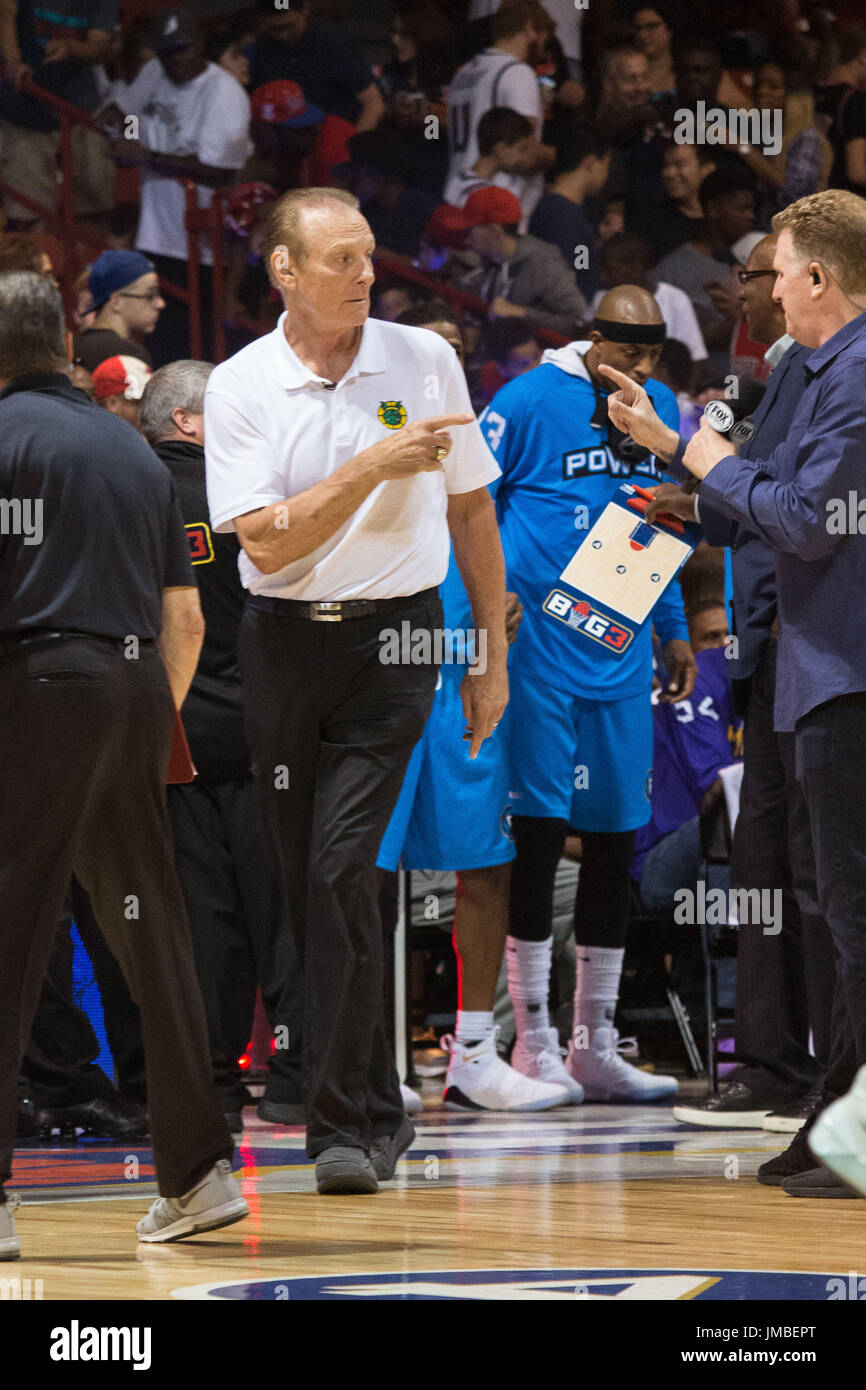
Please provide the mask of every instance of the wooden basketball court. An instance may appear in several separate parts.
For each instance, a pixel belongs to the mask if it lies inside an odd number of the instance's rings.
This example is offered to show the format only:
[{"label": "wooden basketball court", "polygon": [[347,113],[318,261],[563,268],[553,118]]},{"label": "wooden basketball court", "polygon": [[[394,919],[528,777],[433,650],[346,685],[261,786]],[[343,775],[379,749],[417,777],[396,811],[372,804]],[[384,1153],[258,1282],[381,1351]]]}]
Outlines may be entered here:
[{"label": "wooden basketball court", "polygon": [[369,1299],[666,1300],[822,1300],[859,1295],[833,1292],[862,1264],[866,1227],[864,1202],[795,1199],[753,1180],[758,1164],[784,1147],[788,1138],[758,1131],[690,1130],[673,1122],[669,1108],[590,1105],[534,1115],[455,1114],[442,1110],[433,1091],[416,1123],[418,1139],[392,1181],[371,1197],[317,1197],[300,1130],[277,1129],[251,1117],[238,1150],[240,1179],[252,1216],[232,1228],[165,1246],[138,1246],[133,1227],[155,1194],[149,1150],[86,1143],[18,1148],[10,1188],[25,1199],[16,1217],[23,1258],[3,1266],[0,1275],[30,1281],[44,1300],[237,1300],[324,1299],[356,1302]]}]

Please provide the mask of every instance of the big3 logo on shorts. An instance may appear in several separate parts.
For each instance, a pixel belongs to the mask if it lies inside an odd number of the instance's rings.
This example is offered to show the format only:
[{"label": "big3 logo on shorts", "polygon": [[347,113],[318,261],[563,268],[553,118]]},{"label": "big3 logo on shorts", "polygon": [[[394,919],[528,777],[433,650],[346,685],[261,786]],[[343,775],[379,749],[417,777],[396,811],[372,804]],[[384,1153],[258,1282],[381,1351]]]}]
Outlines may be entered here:
[{"label": "big3 logo on shorts", "polygon": [[405,425],[407,418],[407,411],[400,400],[381,401],[377,414],[379,420],[387,429],[396,430],[401,428]]}]

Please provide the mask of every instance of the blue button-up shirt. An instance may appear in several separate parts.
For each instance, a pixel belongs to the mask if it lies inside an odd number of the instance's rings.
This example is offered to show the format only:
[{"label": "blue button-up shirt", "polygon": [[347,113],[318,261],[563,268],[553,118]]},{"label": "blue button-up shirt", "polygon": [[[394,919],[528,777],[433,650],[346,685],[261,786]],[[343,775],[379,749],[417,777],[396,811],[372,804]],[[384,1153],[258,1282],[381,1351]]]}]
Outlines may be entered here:
[{"label": "blue button-up shirt", "polygon": [[[821,703],[844,694],[866,690],[866,634],[861,606],[866,598],[866,516],[862,518],[863,534],[857,533],[857,501],[866,494],[866,313],[862,313],[810,354],[806,364],[806,387],[785,439],[764,461],[731,455],[721,460],[701,483],[701,493],[715,507],[764,538],[775,554],[780,628],[774,724],[778,730],[792,731],[800,718]],[[853,529],[839,535],[833,517],[840,504],[853,513]]]}]

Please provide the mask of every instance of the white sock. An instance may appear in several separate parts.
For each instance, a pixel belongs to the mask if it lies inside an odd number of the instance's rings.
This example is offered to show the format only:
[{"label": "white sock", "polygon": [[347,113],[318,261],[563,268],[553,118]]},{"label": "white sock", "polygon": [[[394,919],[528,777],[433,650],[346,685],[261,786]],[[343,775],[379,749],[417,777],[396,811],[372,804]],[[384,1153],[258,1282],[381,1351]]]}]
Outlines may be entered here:
[{"label": "white sock", "polygon": [[518,1037],[530,1032],[544,1032],[549,1030],[548,1000],[552,954],[552,936],[542,941],[527,941],[516,939],[509,935],[506,941],[506,957],[509,993],[511,998]]},{"label": "white sock", "polygon": [[585,1046],[590,1043],[598,1027],[613,1027],[625,948],[608,948],[578,944],[576,948],[576,980],[574,1002],[573,1034],[576,1046]]},{"label": "white sock", "polygon": [[458,1010],[455,1035],[457,1041],[463,1044],[471,1044],[486,1040],[492,1036],[494,1031],[494,1016],[493,1011],[470,1011]]}]

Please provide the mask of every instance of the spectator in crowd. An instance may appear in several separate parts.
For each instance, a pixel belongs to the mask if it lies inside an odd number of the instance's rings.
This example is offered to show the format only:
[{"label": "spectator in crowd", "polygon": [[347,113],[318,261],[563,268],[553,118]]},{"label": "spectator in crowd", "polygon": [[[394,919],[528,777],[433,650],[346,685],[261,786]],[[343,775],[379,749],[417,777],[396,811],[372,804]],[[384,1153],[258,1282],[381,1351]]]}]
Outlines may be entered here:
[{"label": "spectator in crowd", "polygon": [[406,146],[392,127],[385,125],[374,130],[358,133],[349,139],[350,162],[333,170],[339,185],[348,188],[358,199],[380,250],[410,257],[417,251],[422,232],[438,204],[436,196],[411,186],[411,158]]},{"label": "spectator in crowd", "polygon": [[652,100],[674,97],[676,86],[672,49],[673,25],[664,9],[657,6],[638,5],[631,16],[635,45],[647,56]]},{"label": "spectator in crowd", "polygon": [[[703,858],[699,824],[701,801],[722,769],[741,759],[740,721],[734,714],[725,648],[729,631],[723,601],[707,599],[688,611],[690,642],[697,661],[698,675],[690,698],[670,705],[655,701],[652,806],[651,820],[637,831],[632,875],[639,883],[643,903],[648,913],[672,914],[676,890],[694,885],[701,876]],[[728,888],[728,866],[712,866],[710,887]]]},{"label": "spectator in crowd", "polygon": [[49,254],[41,246],[35,236],[21,233],[11,233],[0,237],[0,274],[16,271],[30,271],[53,279],[53,265]]},{"label": "spectator in crowd", "polygon": [[508,382],[538,366],[542,358],[542,351],[538,340],[527,328],[523,320],[504,318],[489,324],[485,334],[484,346],[491,359],[484,363],[479,374],[479,389],[472,392],[474,402],[478,408],[487,404],[501,387]]},{"label": "spectator in crowd", "polygon": [[[227,241],[226,245],[227,263],[224,287],[226,318],[236,324],[244,318],[259,322],[265,318],[272,291],[263,262],[261,247],[264,230],[270,209],[279,196],[275,187],[265,182],[255,181],[241,184],[232,190],[226,208]],[[250,337],[241,329],[237,331],[243,336],[235,341],[233,328],[228,330],[233,348],[244,346]]]},{"label": "spectator in crowd", "polygon": [[598,241],[602,245],[616,234],[625,230],[625,204],[623,198],[610,198],[605,202],[602,215],[598,223],[597,232]]},{"label": "spectator in crowd", "polygon": [[856,28],[838,37],[838,61],[825,82],[816,87],[816,107],[827,126],[827,136],[834,151],[829,186],[845,188],[863,195],[866,191],[866,29]]},{"label": "spectator in crowd", "polygon": [[251,84],[254,88],[276,80],[289,79],[298,83],[310,103],[352,124],[359,131],[373,130],[384,116],[385,104],[371,71],[341,30],[322,20],[310,17],[311,6],[308,0],[288,8],[275,9],[273,0],[258,0],[260,16],[257,36],[250,53]]},{"label": "spectator in crowd", "polygon": [[594,230],[583,209],[584,200],[599,193],[607,181],[611,160],[611,148],[605,136],[588,124],[568,124],[558,132],[555,142],[556,158],[549,183],[530,220],[529,229],[531,234],[558,247],[567,263],[575,265],[577,283],[584,297],[589,301],[599,284]]},{"label": "spectator in crowd", "polygon": [[441,336],[453,347],[462,367],[465,360],[465,350],[458,317],[451,305],[441,298],[433,298],[420,300],[409,305],[396,317],[396,321],[404,325],[425,327]]},{"label": "spectator in crowd", "polygon": [[531,331],[542,327],[574,339],[585,317],[586,301],[577,286],[571,267],[566,264],[557,248],[532,236],[519,234],[520,206],[516,197],[505,189],[487,187],[472,193],[462,211],[462,221],[467,231],[469,245],[480,259],[480,265],[463,273],[459,282],[462,288],[482,298],[488,304],[490,318],[522,318]]},{"label": "spectator in crowd", "polygon": [[478,189],[498,182],[497,175],[519,175],[533,169],[536,161],[534,128],[530,119],[507,107],[494,107],[481,117],[477,130],[478,158],[473,165],[450,177],[445,187],[446,202],[461,208],[471,193]]},{"label": "spectator in crowd", "polygon": [[279,193],[307,183],[306,169],[325,117],[321,108],[309,104],[297,83],[286,78],[260,86],[252,94],[250,100],[251,121],[249,129],[254,151],[242,170],[241,178],[244,183],[268,183]]},{"label": "spectator in crowd", "polygon": [[403,321],[403,314],[411,311],[413,301],[411,291],[399,285],[380,289],[375,298],[376,310],[374,317],[388,322]]},{"label": "spectator in crowd", "polygon": [[445,191],[446,201],[453,201],[452,190],[459,188],[458,179],[474,167],[479,155],[478,128],[482,116],[492,108],[507,107],[529,118],[533,124],[535,139],[531,173],[498,173],[494,182],[513,193],[521,205],[521,225],[523,231],[543,190],[542,171],[552,164],[555,151],[542,143],[543,106],[535,68],[543,61],[545,47],[553,26],[549,14],[536,0],[504,0],[492,19],[493,46],[484,50],[458,70],[448,87],[448,135],[450,151],[449,175]]},{"label": "spectator in crowd", "polygon": [[[198,186],[198,206],[209,207],[214,188],[231,184],[252,151],[249,138],[250,102],[237,80],[223,68],[208,62],[195,17],[183,9],[161,13],[154,22],[154,45],[159,57],[143,69],[135,88],[150,95],[139,114],[141,140],[121,139],[117,142],[118,157],[139,166],[141,181],[141,210],[135,246],[152,257],[159,273],[182,288],[186,288],[188,245],[185,223],[186,195],[180,178],[192,178]],[[173,297],[160,319],[151,343],[156,363],[189,355],[188,309]],[[212,251],[209,236],[200,236],[202,322],[206,329],[210,325]]]},{"label": "spectator in crowd", "polygon": [[108,358],[97,366],[92,373],[92,398],[95,403],[139,430],[140,402],[146,384],[151,375],[151,369],[137,357],[120,355]]},{"label": "spectator in crowd", "polygon": [[[693,365],[692,384],[698,384],[707,376],[708,354],[694,308],[687,294],[680,288],[657,278],[652,270],[653,256],[647,243],[631,232],[624,232],[611,237],[604,245],[601,252],[601,277],[605,289],[611,289],[620,285],[635,284],[649,291],[654,297],[663,315],[668,337],[677,340],[686,347]],[[595,313],[602,296],[601,288],[596,294],[590,306],[591,313]]]},{"label": "spectator in crowd", "polygon": [[832,148],[826,138],[816,127],[815,100],[810,90],[792,91],[785,73],[778,63],[765,63],[755,72],[754,103],[759,110],[782,111],[782,142],[778,154],[765,154],[759,146],[747,145],[739,147],[742,157],[765,191],[763,211],[771,213],[804,196],[826,188],[833,160]]},{"label": "spectator in crowd", "polygon": [[412,157],[412,181],[414,185],[440,196],[447,176],[448,151],[445,139],[427,139],[431,115],[443,128],[446,118],[446,86],[457,64],[453,24],[436,5],[425,0],[403,0],[393,11],[390,35],[394,58],[377,73],[378,84],[386,103],[386,120],[399,134]]},{"label": "spectator in crowd", "polygon": [[146,385],[140,406],[142,433],[172,474],[184,520],[205,621],[205,641],[181,716],[197,774],[193,782],[168,787],[168,809],[172,824],[176,867],[184,895],[207,1022],[215,1086],[232,1132],[241,1132],[243,1106],[252,1102],[238,1062],[252,1034],[256,989],[260,982],[267,1019],[275,1031],[275,1044],[258,1116],[272,1123],[302,1124],[300,1065],[302,1004],[298,994],[298,972],[286,911],[259,819],[244,726],[244,710],[237,654],[238,632],[246,595],[238,574],[239,543],[235,535],[212,534],[205,484],[203,395],[213,365],[190,360],[174,362],[159,370]]},{"label": "spectator in crowd", "polygon": [[[74,359],[92,373],[99,364],[109,358],[120,356],[136,357],[152,367],[151,355],[140,339],[153,333],[165,304],[153,263],[137,251],[105,251],[97,258],[87,274],[89,297],[80,307],[81,326],[74,339]],[[93,315],[91,323],[83,323]]]},{"label": "spectator in crowd", "polygon": [[603,52],[601,63],[601,96],[596,110],[595,123],[599,129],[605,131],[617,145],[626,146],[642,133],[647,123],[654,115],[651,105],[652,85],[647,57],[641,49],[631,44],[617,44]]},{"label": "spectator in crowd", "polygon": [[[0,178],[12,188],[24,192],[51,213],[58,205],[57,161],[60,149],[59,121],[56,114],[20,88],[23,80],[29,79],[52,94],[90,113],[101,104],[95,70],[110,54],[112,33],[117,22],[117,0],[88,0],[38,7],[34,0],[17,0],[14,27],[10,23],[0,28],[0,44],[7,80],[0,85]],[[87,127],[76,126],[71,130],[75,215],[97,221],[112,208],[114,197],[114,166],[110,146],[104,137]],[[40,220],[42,215],[4,193],[3,204],[7,217],[27,225]]]},{"label": "spectator in crowd", "polygon": [[250,65],[246,50],[254,38],[254,24],[247,10],[236,16],[231,16],[221,21],[207,32],[204,47],[205,55],[208,61],[224,68],[246,89],[250,81]]},{"label": "spectator in crowd", "polygon": [[716,170],[702,182],[699,195],[704,214],[704,221],[699,234],[659,261],[655,272],[660,281],[666,281],[685,291],[692,303],[709,353],[711,371],[724,373],[728,366],[731,335],[740,315],[738,292],[731,281],[731,268],[737,261],[730,248],[755,226],[754,186],[750,175],[733,170]]},{"label": "spectator in crowd", "polygon": [[724,72],[721,53],[718,47],[711,39],[688,39],[676,48],[674,58],[676,85],[676,101],[692,108],[701,100],[710,108],[721,104],[720,94]]},{"label": "spectator in crowd", "polygon": [[657,261],[700,233],[703,213],[699,195],[701,183],[715,169],[710,149],[702,145],[670,143],[666,148],[662,160],[660,179],[664,195],[663,200],[642,209],[637,230],[650,245]]}]

